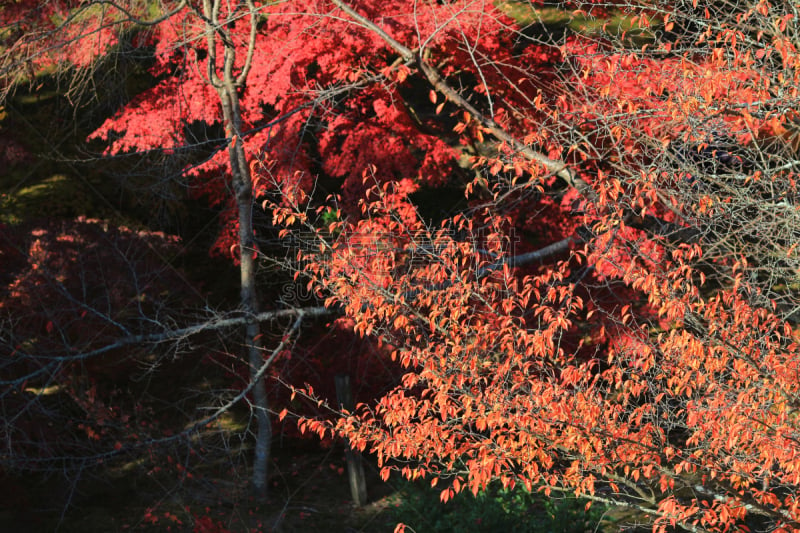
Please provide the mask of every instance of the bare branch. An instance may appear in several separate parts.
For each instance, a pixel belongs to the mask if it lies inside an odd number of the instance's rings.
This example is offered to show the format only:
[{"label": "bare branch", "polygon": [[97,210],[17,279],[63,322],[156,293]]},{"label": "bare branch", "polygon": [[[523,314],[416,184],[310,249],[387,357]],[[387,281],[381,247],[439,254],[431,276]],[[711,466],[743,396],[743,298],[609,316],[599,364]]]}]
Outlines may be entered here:
[{"label": "bare branch", "polygon": [[485,116],[449,85],[439,71],[428,63],[419,52],[413,52],[390,36],[382,29],[373,22],[359,14],[340,0],[332,0],[334,4],[344,11],[361,25],[375,33],[406,60],[413,60],[422,74],[428,79],[429,83],[456,105],[466,111],[490,133],[497,139],[507,145],[527,159],[538,163],[576,189],[584,197],[590,200],[596,200],[597,196],[591,186],[578,176],[565,162],[552,159],[546,155],[533,149],[516,139],[492,119]]},{"label": "bare branch", "polygon": [[237,87],[243,86],[252,65],[252,61],[255,49],[257,30],[257,12],[253,0],[247,0],[247,6],[249,11],[250,25],[250,29],[245,62],[240,73],[237,77],[235,83]]},{"label": "bare branch", "polygon": [[[299,319],[321,317],[332,313],[331,309],[321,307],[315,307],[261,312],[253,316],[242,316],[231,318],[212,319],[205,322],[182,328],[152,334],[134,335],[123,337],[112,343],[97,349],[81,353],[61,356],[23,354],[27,357],[43,360],[51,360],[61,362],[77,361],[91,358],[127,346],[142,344],[157,344],[206,332],[244,325],[250,322],[269,322],[291,317],[295,317]],[[16,382],[23,378],[12,381],[0,381],[0,385],[8,385]],[[32,376],[27,376],[23,379],[28,379]]]},{"label": "bare branch", "polygon": [[149,20],[138,18],[127,9],[116,2],[109,0],[93,0],[87,7],[94,5],[102,5],[106,4],[111,6],[121,13],[125,14],[127,18],[124,22],[130,22],[142,26],[153,26],[157,25],[173,16],[183,9],[187,4],[187,0],[181,0],[174,8],[159,16],[153,19]]}]

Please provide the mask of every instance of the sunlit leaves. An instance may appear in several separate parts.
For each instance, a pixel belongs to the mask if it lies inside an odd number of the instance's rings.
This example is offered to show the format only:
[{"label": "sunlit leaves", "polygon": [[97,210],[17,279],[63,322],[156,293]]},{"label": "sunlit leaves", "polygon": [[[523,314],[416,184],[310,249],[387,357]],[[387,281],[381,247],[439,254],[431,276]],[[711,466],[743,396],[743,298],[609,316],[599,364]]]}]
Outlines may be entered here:
[{"label": "sunlit leaves", "polygon": [[[465,489],[476,493],[492,481],[618,500],[650,516],[656,526],[731,530],[753,512],[777,528],[798,519],[798,390],[796,253],[798,192],[796,183],[798,66],[794,14],[762,1],[752,6],[688,2],[620,6],[614,17],[625,18],[637,35],[611,35],[609,21],[597,21],[598,31],[566,32],[558,39],[530,42],[488,3],[443,2],[407,3],[352,2],[355,9],[423,59],[406,62],[381,34],[349,20],[325,2],[269,3],[259,30],[252,76],[242,91],[244,125],[238,138],[252,162],[256,194],[282,238],[306,239],[296,256],[297,280],[347,317],[349,327],[366,342],[385,347],[405,374],[387,394],[334,421],[303,419],[301,431],[327,436],[335,431],[378,456],[384,478],[396,467],[407,477],[436,476],[444,502]],[[195,120],[212,124],[219,111],[203,79],[209,50],[191,38],[199,23],[188,10],[154,33],[156,86],[134,98],[94,134],[108,141],[110,152],[171,148],[185,143],[185,125]],[[199,191],[218,207],[227,207],[224,149],[233,137],[228,131],[197,167],[186,167]],[[423,208],[420,195],[446,183],[455,187],[462,204]],[[563,242],[560,253],[522,264],[511,259]],[[229,210],[222,214],[223,243],[231,245],[236,228]],[[417,69],[421,60],[440,70],[441,83],[432,83]],[[569,6],[597,14],[595,2]],[[317,187],[336,193],[321,199]]]},{"label": "sunlit leaves", "polygon": [[[547,218],[548,197],[536,197],[537,217],[525,218],[520,210],[503,208],[515,196],[495,183],[510,184],[512,191],[552,192],[555,183],[507,154],[472,157],[472,168],[483,169],[465,187],[469,199],[490,190],[494,211],[480,219],[482,235],[443,233],[417,219],[411,200],[382,186],[376,202],[365,204],[362,220],[344,228],[335,247],[343,255],[325,263],[316,281],[343,303],[362,334],[392,340],[395,357],[409,371],[400,387],[380,399],[375,410],[363,410],[347,435],[372,442],[382,462],[406,459],[450,480],[440,493],[443,502],[465,488],[475,493],[491,480],[566,489],[582,494],[617,494],[639,502],[659,527],[698,524],[709,530],[727,530],[743,519],[751,502],[771,502],[770,516],[779,523],[786,504],[767,490],[750,490],[768,481],[784,487],[794,482],[797,447],[786,440],[797,432],[785,406],[797,399],[795,333],[774,314],[739,272],[749,268],[737,258],[720,262],[720,271],[732,272],[730,285],[720,281],[709,290],[709,267],[718,252],[687,229],[697,220],[717,220],[734,212],[736,198],[691,188],[699,170],[690,166],[681,143],[739,170],[743,160],[710,145],[719,126],[738,142],[751,147],[757,136],[780,129],[744,108],[715,119],[720,103],[768,100],[772,73],[755,70],[741,49],[743,34],[722,27],[708,53],[660,55],[601,46],[584,38],[570,38],[560,52],[576,61],[579,78],[569,95],[543,91],[531,95],[532,109],[517,124],[535,115],[543,125],[520,135],[552,157],[571,157],[593,167],[586,175],[596,195],[588,201],[571,190],[549,205],[562,221]],[[529,228],[546,233],[562,222],[561,237],[581,228],[586,248],[532,272],[498,264],[511,251],[490,246],[514,224]],[[466,113],[452,131],[484,144],[488,132]],[[367,234],[373,239],[368,248],[382,259],[358,260],[344,252]],[[559,124],[567,120],[584,135],[577,143]],[[657,22],[674,30],[684,14]],[[523,187],[518,180],[527,171],[534,177]],[[440,97],[431,90],[427,99],[437,105]],[[567,216],[578,204],[580,216]],[[576,275],[584,264],[592,271]]]}]

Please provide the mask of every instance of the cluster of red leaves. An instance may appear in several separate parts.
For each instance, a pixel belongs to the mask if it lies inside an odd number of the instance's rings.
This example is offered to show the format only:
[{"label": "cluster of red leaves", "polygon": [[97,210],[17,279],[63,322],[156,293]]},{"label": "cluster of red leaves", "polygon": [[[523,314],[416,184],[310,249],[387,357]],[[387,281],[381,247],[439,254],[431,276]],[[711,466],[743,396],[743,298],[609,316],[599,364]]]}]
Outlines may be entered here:
[{"label": "cluster of red leaves", "polygon": [[[399,91],[406,85],[407,67],[386,68],[393,60],[391,52],[380,38],[341,17],[328,17],[329,3],[311,1],[264,5],[247,86],[241,97],[245,149],[267,170],[256,183],[257,195],[280,189],[284,194],[313,190],[313,176],[321,172],[341,181],[347,205],[354,205],[365,190],[361,177],[363,169],[372,164],[376,182],[412,177],[433,186],[445,183],[456,156],[449,146],[415,122]],[[108,139],[108,153],[158,149],[169,151],[186,144],[185,125],[198,121],[213,124],[219,121],[220,104],[212,88],[205,82],[208,56],[204,40],[195,38],[202,24],[193,12],[185,9],[138,39],[139,46],[155,45],[155,62],[151,72],[163,81],[135,98],[92,134],[92,138]],[[506,56],[505,43],[497,39],[503,17],[489,9],[466,9],[459,3],[425,4],[414,17],[401,5],[363,2],[359,7],[367,16],[375,14],[390,22],[390,33],[397,39],[413,44],[422,35],[428,48],[446,56],[457,41],[471,42],[479,32],[490,37],[478,40],[481,53]],[[196,193],[227,210],[234,208],[224,179],[228,172],[227,152],[219,149],[203,162],[186,169],[197,181]],[[227,253],[234,244],[235,228],[228,222],[213,249]],[[232,35],[244,39],[247,35],[247,18],[233,12]],[[227,139],[215,139],[221,149]],[[505,74],[494,72],[492,80]]]},{"label": "cluster of red leaves", "polygon": [[128,412],[123,406],[127,380],[149,353],[126,346],[87,358],[86,353],[111,345],[120,338],[152,332],[155,319],[170,323],[170,311],[184,306],[196,295],[181,274],[164,263],[165,258],[178,254],[177,239],[157,233],[110,226],[105,221],[82,219],[0,228],[0,255],[5,269],[0,288],[0,320],[12,326],[1,341],[5,354],[0,369],[0,396],[5,407],[14,411],[16,416],[3,421],[3,431],[10,436],[5,453],[14,458],[14,468],[45,469],[55,457],[83,457],[98,449],[109,450],[115,443],[139,440],[134,422],[147,419],[140,405]]},{"label": "cluster of red leaves", "polygon": [[[621,231],[596,241],[593,251],[574,255],[598,267],[598,278],[617,283],[648,303],[612,310],[597,299],[587,305],[561,267],[519,279],[506,267],[482,278],[475,276],[489,261],[468,242],[453,240],[450,232],[426,230],[420,221],[401,220],[393,215],[401,199],[389,191],[367,209],[370,216],[350,227],[339,228],[345,237],[308,267],[314,284],[332,295],[328,304],[339,302],[355,320],[355,331],[395,346],[392,357],[409,370],[400,385],[374,405],[330,423],[306,419],[300,427],[323,435],[345,434],[356,447],[376,452],[386,475],[395,467],[408,477],[447,478],[443,501],[464,488],[476,492],[493,480],[549,490],[567,490],[613,502],[607,492],[646,486],[654,493],[653,507],[645,507],[658,525],[693,524],[720,531],[740,521],[758,504],[784,524],[797,513],[799,502],[791,488],[797,485],[794,401],[799,395],[796,334],[767,309],[753,307],[742,293],[741,275],[733,287],[707,299],[693,280],[691,264],[702,253],[697,246],[680,248],[667,255],[657,246],[643,255],[639,231]],[[602,352],[582,350],[575,338],[592,320],[607,348]],[[699,317],[707,329],[704,335],[674,326],[691,315]],[[656,336],[647,330],[657,317],[668,327]],[[682,495],[688,486],[699,493],[693,500]]]},{"label": "cluster of red leaves", "polygon": [[[558,195],[552,179],[517,156],[479,159],[499,182],[519,164],[536,179],[520,190],[489,185],[494,215],[483,216],[481,229],[459,216],[434,229],[419,219],[408,195],[386,183],[374,191],[359,220],[338,223],[319,235],[320,253],[307,256],[306,275],[355,321],[355,331],[395,347],[393,357],[409,370],[394,391],[333,423],[306,419],[300,427],[324,435],[345,434],[356,447],[376,452],[387,476],[393,468],[410,477],[447,478],[442,500],[463,489],[477,491],[492,481],[584,494],[599,501],[631,505],[651,516],[658,530],[676,526],[723,532],[751,520],[781,531],[792,531],[800,515],[797,469],[798,336],[751,279],[742,256],[704,259],[704,246],[719,247],[713,236],[681,244],[635,226],[650,216],[680,229],[704,215],[701,191],[688,204],[686,187],[677,187],[676,175],[690,176],[687,166],[673,170],[657,155],[672,145],[708,144],[721,131],[742,147],[769,156],[760,138],[781,134],[794,115],[796,58],[784,35],[787,26],[768,22],[762,3],[737,17],[772,32],[754,51],[741,48],[743,35],[726,26],[713,36],[714,44],[680,54],[669,41],[656,54],[621,50],[580,38],[569,39],[560,52],[575,66],[569,94],[546,90],[492,87],[496,102],[525,94],[532,105],[528,117],[540,117],[542,128],[520,131],[549,156],[582,165],[578,175],[590,182],[595,196]],[[551,242],[589,224],[591,236],[569,258],[525,276],[502,264],[507,249],[475,249],[476,231],[507,235],[509,217],[526,230],[538,221]],[[521,197],[545,217],[527,216],[502,206],[526,188],[540,193]],[[790,165],[777,166],[772,181],[791,184],[784,197],[797,199]],[[454,128],[467,141],[483,141],[481,128],[467,118]],[[709,263],[729,282],[717,289],[704,286]],[[779,55],[786,72],[761,68],[758,61],[772,53]],[[774,105],[776,83],[786,88],[786,100]],[[304,221],[300,213],[285,212],[278,219]],[[524,119],[502,122],[513,131]],[[789,242],[777,249],[793,258]],[[576,283],[582,264],[591,267]],[[577,201],[580,215],[567,214]],[[697,46],[712,38],[699,35]]]},{"label": "cluster of red leaves", "polygon": [[0,67],[0,91],[4,92],[22,81],[32,81],[42,72],[51,73],[63,68],[86,68],[107,54],[120,43],[121,34],[118,27],[128,16],[135,17],[145,14],[143,6],[133,5],[126,15],[108,4],[94,4],[76,0],[56,0],[44,2],[25,0],[12,0],[5,3],[0,14],[0,27],[5,28],[0,40],[4,52]]},{"label": "cluster of red leaves", "polygon": [[[653,518],[655,525],[724,531],[740,525],[747,516],[761,516],[773,530],[791,530],[800,518],[797,458],[798,335],[747,273],[746,250],[733,249],[725,259],[713,255],[724,245],[710,233],[679,244],[647,227],[646,220],[691,230],[698,220],[723,223],[736,196],[691,191],[697,169],[679,160],[690,149],[699,153],[720,135],[762,156],[769,155],[762,138],[783,135],[793,127],[800,76],[792,11],[763,0],[725,13],[713,4],[626,5],[630,24],[653,38],[643,47],[625,39],[567,36],[559,44],[516,44],[511,21],[487,2],[353,3],[354,8],[386,33],[371,30],[325,0],[262,4],[251,73],[242,92],[243,138],[214,139],[208,157],[185,171],[195,180],[197,192],[225,210],[226,227],[214,249],[227,251],[235,241],[226,144],[243,142],[255,172],[255,194],[272,206],[275,223],[314,232],[319,252],[305,254],[303,271],[313,289],[344,310],[356,332],[392,348],[392,357],[408,370],[397,387],[378,401],[334,422],[304,420],[300,428],[347,436],[356,447],[373,449],[388,472],[398,458],[407,477],[448,478],[443,500],[466,488],[476,492],[492,481],[570,492],[635,507]],[[219,99],[204,81],[209,69],[203,21],[186,8],[134,41],[154,48],[157,85],[135,98],[92,135],[109,142],[109,153],[157,149],[168,152],[186,144],[186,124],[219,122]],[[436,227],[421,218],[410,194],[452,179],[456,165],[477,175],[462,181],[475,215],[451,217]],[[575,237],[563,256],[537,267],[512,269],[508,244],[512,229],[537,233],[536,247]],[[393,39],[414,51],[462,94],[463,102],[447,101],[388,44]],[[308,216],[316,175],[336,180],[340,193],[323,229]],[[797,198],[793,164],[778,165],[763,157],[774,172],[742,176],[741,184],[787,183],[786,203]],[[248,17],[234,10],[228,26],[237,46],[246,46]],[[541,155],[531,158],[509,144],[488,142],[499,127]],[[563,161],[575,171],[565,185],[543,158]],[[794,248],[778,240],[764,254],[792,256]],[[713,267],[719,287],[705,287],[705,269]],[[102,49],[116,42],[98,26]],[[593,1],[573,6],[601,14]],[[32,244],[30,256],[47,255]]]},{"label": "cluster of red leaves", "polygon": [[163,265],[163,257],[173,255],[178,251],[176,238],[159,233],[136,231],[121,227],[113,227],[102,221],[79,218],[73,221],[51,222],[31,228],[6,228],[2,236],[8,254],[23,260],[3,290],[4,295],[0,307],[4,313],[24,322],[24,331],[19,330],[19,342],[28,341],[27,351],[45,354],[64,350],[63,337],[69,339],[68,345],[77,354],[93,344],[100,346],[123,335],[143,332],[150,328],[135,326],[136,321],[152,315],[148,311],[173,307],[167,302],[171,298],[186,296],[163,292],[170,287],[177,289],[186,284],[177,271]]}]

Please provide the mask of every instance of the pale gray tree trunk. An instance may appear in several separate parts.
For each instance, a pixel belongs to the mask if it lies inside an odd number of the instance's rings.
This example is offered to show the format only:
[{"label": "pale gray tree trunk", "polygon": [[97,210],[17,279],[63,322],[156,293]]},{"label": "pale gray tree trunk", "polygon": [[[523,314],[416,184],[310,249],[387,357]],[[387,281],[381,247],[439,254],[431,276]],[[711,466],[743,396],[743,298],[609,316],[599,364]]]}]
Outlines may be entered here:
[{"label": "pale gray tree trunk", "polygon": [[[219,95],[228,145],[232,184],[238,211],[241,294],[241,306],[247,318],[244,343],[252,384],[253,406],[256,415],[257,429],[253,467],[252,488],[254,494],[258,499],[266,496],[272,432],[265,381],[260,370],[263,365],[263,348],[260,342],[260,326],[256,318],[259,311],[257,290],[255,277],[256,269],[254,237],[252,218],[253,198],[253,184],[242,140],[239,92],[244,86],[251,63],[255,41],[256,23],[256,11],[252,0],[241,2],[239,10],[233,10],[239,15],[250,13],[250,38],[247,46],[244,66],[239,69],[235,69],[236,45],[227,30],[227,21],[220,21],[221,0],[203,0],[203,10],[208,46],[208,78]],[[222,43],[224,52],[221,65],[218,64],[217,43]]]}]

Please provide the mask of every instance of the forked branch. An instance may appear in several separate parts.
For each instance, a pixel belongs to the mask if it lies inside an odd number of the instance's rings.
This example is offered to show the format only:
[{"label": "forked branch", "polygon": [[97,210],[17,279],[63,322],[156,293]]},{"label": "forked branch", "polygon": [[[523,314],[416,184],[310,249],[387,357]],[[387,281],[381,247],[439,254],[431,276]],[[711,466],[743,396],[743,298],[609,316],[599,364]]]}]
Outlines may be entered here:
[{"label": "forked branch", "polygon": [[565,162],[553,159],[518,140],[491,118],[486,116],[478,110],[463,97],[452,87],[448,83],[438,70],[427,62],[419,51],[413,51],[393,38],[375,23],[358,13],[352,8],[340,0],[332,0],[332,2],[360,25],[376,34],[407,61],[413,63],[435,89],[445,95],[447,99],[465,111],[482,126],[484,130],[490,133],[499,141],[506,144],[519,154],[531,161],[541,164],[549,172],[557,176],[573,187],[585,198],[592,201],[597,200],[597,195],[590,185],[577,175]]}]

